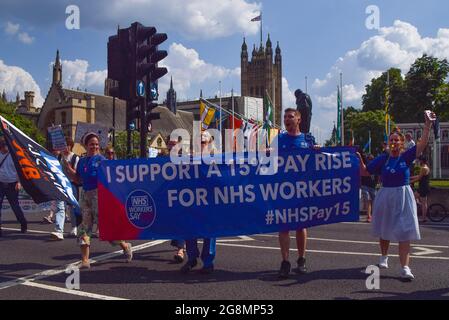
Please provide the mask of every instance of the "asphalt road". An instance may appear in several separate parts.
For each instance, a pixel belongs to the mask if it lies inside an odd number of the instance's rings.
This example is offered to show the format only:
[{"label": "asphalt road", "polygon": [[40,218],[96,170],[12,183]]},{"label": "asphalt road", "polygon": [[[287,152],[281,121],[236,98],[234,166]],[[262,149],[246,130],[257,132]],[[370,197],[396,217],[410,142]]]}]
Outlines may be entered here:
[{"label": "asphalt road", "polygon": [[[60,299],[67,300],[84,299],[203,300],[260,300],[341,299],[449,299],[449,224],[427,224],[421,228],[423,239],[413,244],[411,267],[416,279],[412,282],[403,282],[399,277],[399,261],[397,255],[397,245],[391,246],[390,269],[380,271],[379,289],[367,290],[365,268],[377,263],[379,257],[377,241],[371,237],[369,224],[364,222],[322,226],[309,229],[309,237],[307,258],[309,273],[305,275],[292,274],[289,279],[281,280],[276,276],[280,264],[277,234],[257,235],[220,239],[217,244],[216,270],[213,274],[203,275],[196,271],[186,275],[179,273],[180,265],[173,262],[174,249],[169,245],[169,241],[133,241],[135,259],[128,265],[119,249],[97,239],[93,240],[91,258],[95,260],[90,270],[80,270],[80,290],[66,289],[67,266],[80,261],[79,249],[74,238],[67,238],[62,241],[51,241],[49,235],[54,226],[41,223],[43,214],[28,214],[29,232],[21,235],[19,226],[11,214],[3,214],[3,236],[0,240],[0,299]],[[294,268],[297,257],[292,231],[292,246],[290,260]],[[66,224],[67,232],[71,225]]]}]

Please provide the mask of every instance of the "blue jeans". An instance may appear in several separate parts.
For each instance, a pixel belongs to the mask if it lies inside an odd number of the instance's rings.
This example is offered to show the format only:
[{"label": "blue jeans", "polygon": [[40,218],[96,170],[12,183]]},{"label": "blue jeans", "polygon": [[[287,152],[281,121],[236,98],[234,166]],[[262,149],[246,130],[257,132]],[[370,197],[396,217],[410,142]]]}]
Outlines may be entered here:
[{"label": "blue jeans", "polygon": [[19,204],[18,198],[19,192],[15,190],[16,183],[1,183],[0,181],[0,227],[1,225],[1,210],[4,197],[6,196],[11,207],[19,223],[23,226],[27,224],[27,222],[24,216],[24,214]]},{"label": "blue jeans", "polygon": [[64,232],[65,216],[65,202],[57,200],[56,203],[55,223],[55,231],[58,232],[62,233]]},{"label": "blue jeans", "polygon": [[[213,262],[216,254],[216,238],[204,238],[203,241],[203,245],[201,254],[201,258],[204,267],[209,267],[213,266]],[[198,239],[192,239],[190,240],[186,240],[186,249],[189,261],[195,260],[200,256],[198,246]]]},{"label": "blue jeans", "polygon": [[[81,223],[82,217],[80,207],[70,206],[70,216],[72,228],[75,227],[76,227]],[[72,182],[71,186],[72,186],[73,193],[76,199],[79,201],[79,188],[75,185]]]}]

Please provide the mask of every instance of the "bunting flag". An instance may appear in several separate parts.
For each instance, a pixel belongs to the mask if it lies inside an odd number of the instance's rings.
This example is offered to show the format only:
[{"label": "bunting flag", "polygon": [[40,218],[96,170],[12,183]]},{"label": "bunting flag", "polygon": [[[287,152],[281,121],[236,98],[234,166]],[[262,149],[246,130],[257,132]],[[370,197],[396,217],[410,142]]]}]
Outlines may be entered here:
[{"label": "bunting flag", "polygon": [[257,150],[258,138],[258,132],[261,126],[251,120],[249,121],[245,121],[243,124],[242,128],[244,140],[245,151],[249,152],[253,152]]},{"label": "bunting flag", "polygon": [[215,113],[215,109],[211,107],[208,106],[201,101],[200,100],[200,105],[201,125],[201,129],[204,130],[208,129],[211,123],[214,118]]},{"label": "bunting flag", "polygon": [[341,109],[342,109],[340,88],[341,87],[337,86],[337,120],[336,139],[336,144],[339,145],[341,144]]},{"label": "bunting flag", "polygon": [[51,153],[27,136],[4,118],[0,116],[1,128],[14,163],[20,182],[27,194],[31,196],[35,203],[41,203],[53,200],[60,200],[71,204],[77,207],[79,206],[74,194],[69,180],[63,172],[60,163]]},{"label": "bunting flag", "polygon": [[234,128],[234,130],[240,129],[243,125],[243,120],[236,117],[232,115],[229,115],[230,122],[229,120],[230,125],[230,129]]}]

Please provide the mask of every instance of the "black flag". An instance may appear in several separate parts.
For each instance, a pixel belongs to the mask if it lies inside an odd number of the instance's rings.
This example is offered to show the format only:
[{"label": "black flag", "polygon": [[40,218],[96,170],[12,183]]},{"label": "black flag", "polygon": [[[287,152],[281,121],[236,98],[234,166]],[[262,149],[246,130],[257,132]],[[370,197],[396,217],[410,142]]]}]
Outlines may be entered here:
[{"label": "black flag", "polygon": [[79,207],[77,200],[74,196],[70,181],[63,172],[59,162],[51,153],[31,139],[4,118],[0,116],[1,124],[1,129],[3,133],[21,183],[25,190],[32,198],[37,203],[47,202],[53,200],[60,200]]}]

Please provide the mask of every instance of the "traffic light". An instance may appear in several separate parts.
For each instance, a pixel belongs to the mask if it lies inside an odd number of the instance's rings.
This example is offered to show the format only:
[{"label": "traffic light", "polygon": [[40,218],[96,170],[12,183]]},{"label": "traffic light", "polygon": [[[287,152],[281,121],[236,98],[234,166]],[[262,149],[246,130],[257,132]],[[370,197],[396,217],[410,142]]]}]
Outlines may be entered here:
[{"label": "traffic light", "polygon": [[139,101],[135,99],[128,101],[127,106],[127,118],[126,116],[127,129],[133,131],[136,127],[137,129],[136,123],[140,118],[141,113],[140,106],[140,101]]}]

